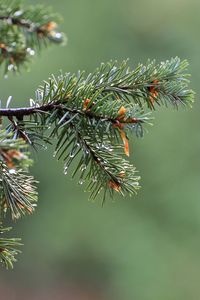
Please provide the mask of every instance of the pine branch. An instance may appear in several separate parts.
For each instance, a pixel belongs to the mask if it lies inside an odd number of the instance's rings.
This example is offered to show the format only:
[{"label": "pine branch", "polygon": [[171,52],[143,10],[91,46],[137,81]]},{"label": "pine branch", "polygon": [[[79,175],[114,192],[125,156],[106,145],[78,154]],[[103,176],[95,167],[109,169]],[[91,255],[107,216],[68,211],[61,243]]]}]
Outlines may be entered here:
[{"label": "pine branch", "polygon": [[[80,72],[76,75],[68,73],[57,77],[53,76],[37,90],[35,100],[30,99],[30,106],[23,108],[0,108],[0,116],[7,117],[11,121],[6,131],[13,133],[15,138],[21,138],[34,147],[49,142],[54,138],[57,142],[54,156],[64,160],[64,174],[76,157],[80,159],[75,174],[80,171],[80,182],[87,181],[92,198],[97,195],[100,190],[104,189],[104,196],[108,189],[112,195],[113,191],[133,193],[139,188],[139,177],[135,175],[135,168],[122,158],[123,155],[129,156],[129,150],[128,133],[134,131],[138,137],[143,135],[143,125],[150,122],[150,116],[146,112],[145,106],[151,110],[156,108],[156,104],[160,105],[169,103],[176,107],[181,104],[191,106],[194,96],[193,90],[188,89],[188,82],[185,70],[188,65],[186,61],[181,62],[179,58],[175,58],[160,64],[151,61],[145,66],[141,64],[132,71],[128,68],[126,61],[121,64],[113,63],[102,64],[100,68],[86,77]],[[45,133],[51,128],[50,137]]]},{"label": "pine branch", "polygon": [[[146,65],[140,64],[134,69],[130,70],[125,61],[120,64],[113,62],[103,64],[95,71],[87,76],[82,72],[75,74],[60,74],[57,78],[53,75],[38,88],[35,94],[35,99],[30,99],[30,104],[26,107],[10,108],[11,96],[7,101],[6,107],[0,107],[0,124],[5,118],[8,122],[5,130],[0,130],[0,216],[1,220],[8,212],[14,220],[34,211],[37,199],[36,182],[28,172],[32,162],[29,158],[28,145],[36,149],[47,146],[54,139],[56,144],[53,156],[63,160],[64,166],[64,174],[68,173],[69,167],[74,164],[73,178],[79,173],[79,184],[86,183],[86,190],[90,192],[90,197],[93,201],[102,191],[101,198],[103,204],[108,193],[112,199],[115,191],[123,195],[136,193],[140,187],[139,182],[140,178],[137,174],[136,168],[125,159],[129,154],[129,135],[133,133],[138,137],[143,136],[145,125],[151,121],[151,111],[162,105],[168,106],[168,103],[177,109],[180,105],[191,106],[194,100],[194,92],[188,88],[189,83],[186,71],[188,64],[186,60],[182,61],[177,57],[159,64],[154,61],[148,61]],[[57,31],[57,25],[60,21],[60,17],[44,6],[35,6],[24,8],[19,0],[8,1],[0,0],[0,65],[5,64],[5,74],[9,71],[19,71],[20,67],[26,64],[32,56],[44,46],[54,43],[63,44],[65,37],[63,33]],[[6,239],[0,238],[0,261],[8,268],[12,268],[15,257],[19,252],[18,248],[21,244],[19,239]],[[11,228],[4,229],[0,226],[0,233],[7,231]]]},{"label": "pine branch", "polygon": [[[0,262],[8,269],[12,269],[13,267],[13,263],[17,261],[16,260],[15,256],[21,252],[22,251],[18,250],[18,247],[22,245],[20,242],[22,240],[18,238],[0,238]],[[1,225],[0,228],[0,234],[2,234],[11,230],[11,228],[3,228]]]},{"label": "pine branch", "polygon": [[37,198],[37,193],[35,190],[34,184],[36,183],[32,176],[27,175],[28,169],[32,161],[28,157],[27,146],[24,140],[20,139],[13,139],[13,135],[9,134],[4,131],[0,131],[0,181],[1,185],[0,196],[0,211],[1,215],[5,215],[8,209],[10,211],[13,219],[18,219],[22,215],[26,213],[30,214],[34,211],[35,205]]},{"label": "pine branch", "polygon": [[17,71],[21,66],[29,61],[31,57],[35,54],[35,50],[40,50],[43,45],[46,46],[53,43],[60,44],[64,44],[66,39],[64,34],[56,30],[58,22],[60,24],[61,18],[56,14],[52,13],[52,10],[46,7],[39,5],[37,5],[26,8],[22,7],[21,1],[10,1],[0,0],[0,29],[1,33],[0,42],[0,64],[5,63],[5,74],[9,71]]},{"label": "pine branch", "polygon": [[[116,101],[118,99],[127,103],[134,102],[142,107],[145,102],[150,109],[155,109],[155,104],[161,105],[169,103],[176,107],[180,104],[191,106],[194,99],[194,92],[188,88],[188,75],[185,71],[188,65],[187,60],[181,61],[177,57],[167,61],[156,65],[155,61],[150,62],[145,66],[140,64],[131,72],[125,60],[122,64],[112,63],[102,64],[93,74],[89,74],[85,79],[83,73],[79,72],[78,75],[68,73],[57,78],[53,77],[36,91],[36,100],[31,102],[33,107],[22,108],[10,110],[11,109],[0,109],[0,115],[5,116],[24,116],[32,114],[39,111],[49,111],[59,107],[60,104],[73,101],[73,107],[78,103],[83,104],[83,100],[90,99],[93,107],[94,105],[93,99],[105,98]],[[87,107],[91,106],[87,102]]]},{"label": "pine branch", "polygon": [[[91,193],[90,197],[93,201],[99,193],[104,189],[104,195],[102,199],[102,205],[105,201],[108,189],[112,198],[113,198],[113,191],[120,192],[123,196],[125,192],[131,193],[136,193],[139,187],[138,181],[140,177],[135,175],[136,172],[134,167],[121,157],[123,154],[123,146],[108,144],[107,138],[105,141],[94,136],[94,132],[91,132],[89,136],[87,131],[85,133],[74,125],[74,128],[76,136],[70,152],[66,156],[66,148],[63,154],[65,163],[64,168],[64,173],[67,174],[68,169],[74,159],[82,149],[82,154],[75,170],[72,176],[74,177],[79,169],[81,173],[79,183],[81,185],[86,181],[88,185],[87,185],[86,189]],[[61,148],[57,148],[58,153]],[[118,155],[114,153],[118,151]]]}]

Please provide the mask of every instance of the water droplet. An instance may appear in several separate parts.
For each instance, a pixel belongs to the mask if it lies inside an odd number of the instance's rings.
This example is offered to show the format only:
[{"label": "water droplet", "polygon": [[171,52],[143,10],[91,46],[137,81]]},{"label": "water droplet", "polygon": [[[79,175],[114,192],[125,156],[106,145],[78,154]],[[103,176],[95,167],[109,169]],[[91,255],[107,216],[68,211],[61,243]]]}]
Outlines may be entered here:
[{"label": "water droplet", "polygon": [[80,170],[82,173],[85,169],[86,171],[87,166],[86,168],[86,164],[83,164],[80,168]]},{"label": "water droplet", "polygon": [[27,48],[26,50],[29,55],[34,56],[35,55],[35,51],[31,48]]},{"label": "water droplet", "polygon": [[85,181],[86,180],[80,179],[79,182],[80,185],[82,185]]},{"label": "water droplet", "polygon": [[23,11],[19,10],[15,12],[14,15],[16,17],[18,17],[22,15],[23,13]]},{"label": "water droplet", "polygon": [[54,36],[56,39],[61,39],[62,38],[62,34],[58,32],[56,32]]},{"label": "water droplet", "polygon": [[14,169],[10,169],[9,172],[11,174],[16,174],[16,170]]},{"label": "water droplet", "polygon": [[9,64],[7,69],[9,70],[7,71],[12,71],[15,67],[13,64]]},{"label": "water droplet", "polygon": [[102,187],[101,187],[98,192],[98,194],[102,191]]},{"label": "water droplet", "polygon": [[54,159],[55,158],[57,154],[57,152],[56,150],[53,154]]},{"label": "water droplet", "polygon": [[69,167],[67,163],[64,165],[64,175],[67,175],[68,171],[68,167]]},{"label": "water droplet", "polygon": [[21,215],[20,214],[18,211],[15,215],[15,218],[18,219],[19,219]]},{"label": "water droplet", "polygon": [[75,156],[75,152],[71,152],[69,156],[72,158]]}]

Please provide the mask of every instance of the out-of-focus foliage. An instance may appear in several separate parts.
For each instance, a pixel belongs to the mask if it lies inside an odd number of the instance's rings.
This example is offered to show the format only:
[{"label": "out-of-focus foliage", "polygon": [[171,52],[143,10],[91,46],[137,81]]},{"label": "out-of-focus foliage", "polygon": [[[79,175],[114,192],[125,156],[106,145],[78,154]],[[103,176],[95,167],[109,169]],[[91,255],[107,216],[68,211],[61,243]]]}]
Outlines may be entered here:
[{"label": "out-of-focus foliage", "polygon": [[[200,291],[199,283],[200,269],[200,200],[200,162],[199,155],[200,151],[199,94],[199,28],[200,24],[199,15],[200,4],[197,0],[141,1],[137,0],[83,1],[61,0],[55,1],[45,0],[44,4],[52,4],[57,11],[61,12],[65,20],[62,30],[67,32],[69,40],[68,47],[59,49],[55,47],[47,50],[47,54],[37,58],[29,73],[22,73],[22,76],[5,80],[1,79],[2,98],[6,99],[12,93],[21,105],[30,95],[30,90],[34,90],[43,79],[60,69],[64,71],[75,71],[80,68],[90,72],[101,62],[112,58],[120,60],[130,56],[130,64],[135,66],[139,61],[144,63],[149,59],[155,58],[159,61],[176,55],[183,59],[188,58],[191,67],[189,71],[192,75],[193,90],[197,91],[196,102],[193,110],[184,110],[177,112],[171,109],[155,112],[154,130],[150,130],[143,140],[132,140],[133,155],[132,159],[143,175],[142,184],[144,188],[139,193],[137,199],[128,199],[106,204],[103,209],[97,204],[87,203],[87,194],[83,194],[80,187],[62,175],[62,163],[59,170],[56,162],[50,161],[50,154],[46,151],[40,153],[34,169],[35,175],[41,182],[39,208],[31,218],[24,219],[16,224],[17,231],[24,232],[23,240],[25,246],[14,271],[8,274],[1,269],[1,293],[11,282],[17,299],[34,298],[35,294],[30,292],[32,287],[37,288],[37,295],[47,293],[51,286],[56,290],[62,284],[73,282],[81,288],[92,286],[108,294],[108,298],[129,300],[174,299],[179,300],[198,299]],[[60,288],[56,298],[65,299]]]},{"label": "out-of-focus foliage", "polygon": [[35,53],[35,49],[39,51],[42,47],[52,43],[63,44],[65,40],[65,35],[57,31],[57,22],[60,22],[60,17],[52,12],[47,6],[37,5],[27,7],[23,7],[21,0],[0,0],[0,30],[1,34],[0,41],[0,65],[4,64],[6,77],[8,71],[12,71],[17,72],[21,69],[21,65],[26,64]]}]

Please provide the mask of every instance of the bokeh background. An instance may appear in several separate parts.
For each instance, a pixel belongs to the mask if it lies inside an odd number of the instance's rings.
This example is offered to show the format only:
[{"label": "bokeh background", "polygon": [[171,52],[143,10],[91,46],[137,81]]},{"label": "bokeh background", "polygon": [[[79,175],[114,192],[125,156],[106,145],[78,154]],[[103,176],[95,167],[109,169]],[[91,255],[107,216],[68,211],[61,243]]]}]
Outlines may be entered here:
[{"label": "bokeh background", "polygon": [[22,237],[25,245],[13,271],[0,270],[0,300],[39,300],[43,299],[70,300],[153,300],[157,299],[168,300],[177,300],[200,299],[200,124],[199,120],[200,112],[199,98],[200,66],[200,16],[200,0],[100,0],[59,0],[27,1],[25,3],[52,5],[54,9],[62,14],[64,21],[61,27],[68,35],[68,43],[66,47],[51,47],[35,58],[29,73],[25,71],[19,76],[10,76],[7,80],[1,79],[1,96],[4,100],[10,95],[14,95],[16,105],[26,104],[26,100],[34,96],[34,91],[40,83],[52,73],[58,74],[59,70],[75,72],[79,69],[91,72],[100,62],[115,59],[121,60],[130,57],[130,66],[136,66],[138,62],[146,62],[148,58],[162,60],[177,56],[183,59],[187,58],[190,64],[189,71],[192,75],[191,86],[197,93],[193,109],[175,111],[171,108],[158,110],[154,114],[154,126],[148,128],[148,132],[143,139],[131,138],[131,160],[139,170],[142,177],[142,187],[137,197],[121,199],[117,197],[115,202],[108,200],[103,209],[100,202],[92,203],[88,202],[88,196],[78,184],[63,174],[62,164],[52,158],[53,149],[34,154],[35,164],[32,171],[40,182],[38,209],[34,215],[23,219],[14,224],[13,234]]}]

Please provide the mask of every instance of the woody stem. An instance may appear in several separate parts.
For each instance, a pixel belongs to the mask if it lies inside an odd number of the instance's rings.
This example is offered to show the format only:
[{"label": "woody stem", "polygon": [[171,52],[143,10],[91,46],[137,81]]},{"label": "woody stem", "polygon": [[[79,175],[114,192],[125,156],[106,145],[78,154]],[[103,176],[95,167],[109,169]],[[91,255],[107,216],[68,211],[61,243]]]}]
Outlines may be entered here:
[{"label": "woody stem", "polygon": [[36,107],[32,107],[12,108],[1,108],[0,111],[0,117],[9,117],[7,118],[15,117],[18,119],[23,119],[24,116],[28,116],[33,115],[37,113],[41,113],[50,112],[56,109],[64,111],[68,111],[72,113],[77,113],[81,115],[84,115],[90,118],[102,119],[103,120],[109,121],[113,123],[126,123],[124,124],[131,123],[143,123],[144,121],[138,118],[131,118],[118,120],[118,119],[108,117],[101,115],[96,115],[89,111],[85,110],[71,109],[67,107],[58,101],[57,102],[53,102]]}]

